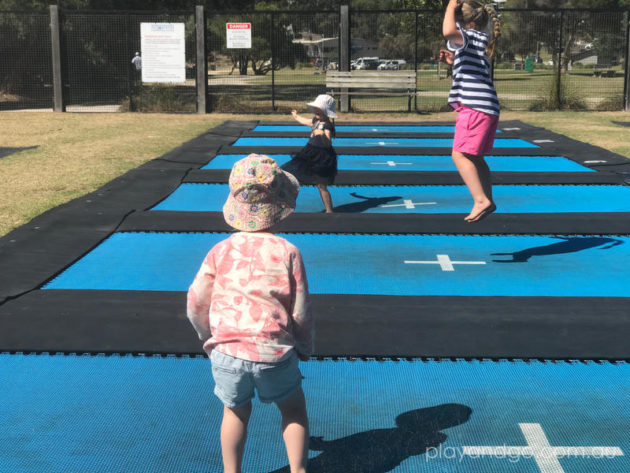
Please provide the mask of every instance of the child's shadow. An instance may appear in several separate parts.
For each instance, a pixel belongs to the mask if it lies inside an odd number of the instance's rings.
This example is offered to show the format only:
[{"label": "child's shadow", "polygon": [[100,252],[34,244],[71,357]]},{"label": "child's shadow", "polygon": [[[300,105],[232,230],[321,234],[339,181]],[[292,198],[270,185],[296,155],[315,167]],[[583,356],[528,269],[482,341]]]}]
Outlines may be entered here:
[{"label": "child's shadow", "polygon": [[623,240],[605,237],[565,237],[557,236],[556,238],[564,241],[551,244],[508,253],[492,253],[493,256],[511,256],[512,260],[503,260],[493,259],[493,262],[504,263],[518,263],[527,262],[532,256],[543,256],[557,254],[571,253],[601,246],[601,249],[608,249],[623,244]]},{"label": "child's shadow", "polygon": [[353,192],[349,195],[359,199],[363,199],[363,201],[340,205],[334,208],[334,212],[341,213],[359,213],[369,209],[403,198],[399,196],[383,197],[368,197],[359,195]]},{"label": "child's shadow", "polygon": [[[448,438],[441,430],[465,423],[473,412],[469,407],[458,404],[444,404],[438,406],[408,411],[396,417],[396,428],[370,430],[327,442],[320,437],[311,437],[310,449],[323,452],[308,462],[308,473],[384,473],[392,470],[408,457],[422,454],[433,448],[436,448]],[[271,473],[286,473],[290,471],[288,466]]]}]

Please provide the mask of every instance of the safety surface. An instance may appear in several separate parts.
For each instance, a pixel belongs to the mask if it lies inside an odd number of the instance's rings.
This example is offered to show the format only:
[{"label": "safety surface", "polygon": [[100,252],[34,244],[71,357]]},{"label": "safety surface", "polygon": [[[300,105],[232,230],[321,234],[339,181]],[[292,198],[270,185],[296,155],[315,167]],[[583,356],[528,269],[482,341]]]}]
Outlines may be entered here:
[{"label": "safety surface", "polygon": [[[334,139],[334,144],[335,148],[351,147],[386,147],[451,148],[453,143],[452,138],[349,138],[339,137]],[[251,147],[255,146],[262,147],[302,147],[307,144],[308,138],[259,137],[243,137],[236,140],[232,146],[236,147],[245,146]],[[497,138],[494,142],[494,148],[538,148],[538,145],[519,139]]]},{"label": "safety surface", "polygon": [[[626,473],[630,470],[629,404],[630,365],[624,364],[463,361],[324,361],[301,362],[312,439],[308,466],[311,473],[419,472],[504,473]],[[0,423],[0,471],[15,473],[45,472],[50,473],[85,472],[96,473],[221,472],[219,437],[222,407],[214,394],[209,360],[202,358],[99,356],[0,355]],[[254,401],[242,471],[288,473],[277,408]]]},{"label": "safety surface", "polygon": [[[362,170],[385,171],[454,171],[454,166],[451,156],[407,155],[361,155],[339,154],[338,159],[338,167],[339,171]],[[563,157],[559,156],[507,156],[487,156],[485,159],[491,169],[495,172],[585,172],[594,173],[595,171]],[[230,155],[221,153],[200,169],[231,169],[235,162],[245,157],[245,154]],[[287,154],[269,154],[278,164],[282,165],[289,161],[291,156]]]},{"label": "safety surface", "polygon": [[[465,186],[329,186],[335,211],[339,212],[366,213],[469,213],[471,206],[470,195]],[[594,185],[554,186],[550,185],[530,186],[502,185],[493,187],[494,200],[499,204],[498,213],[552,213],[575,212],[630,212],[630,186],[598,186]],[[155,206],[152,210],[187,211],[221,211],[229,191],[228,184],[206,184],[184,183],[162,202]],[[302,186],[297,201],[296,212],[319,212],[324,209],[318,189],[314,186]]]},{"label": "safety surface", "polygon": [[[439,295],[470,296],[572,296],[627,297],[630,280],[627,263],[630,257],[630,237],[600,236],[578,237],[547,236],[364,235],[289,234],[283,236],[300,249],[308,269],[309,289],[313,294]],[[186,291],[209,249],[228,235],[219,233],[116,233],[48,284],[45,289],[76,289]]]}]

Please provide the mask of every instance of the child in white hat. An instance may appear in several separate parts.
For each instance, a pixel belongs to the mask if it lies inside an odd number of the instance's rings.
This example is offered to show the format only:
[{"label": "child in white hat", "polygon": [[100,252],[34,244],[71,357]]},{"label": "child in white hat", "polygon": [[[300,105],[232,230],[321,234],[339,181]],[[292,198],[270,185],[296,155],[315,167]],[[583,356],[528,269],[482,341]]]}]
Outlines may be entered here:
[{"label": "child in white hat", "polygon": [[333,213],[332,199],[327,186],[333,184],[337,171],[337,155],[332,145],[332,139],[335,135],[335,128],[330,119],[336,118],[334,98],[329,95],[323,94],[317,96],[315,100],[306,105],[314,112],[314,117],[310,120],[299,115],[296,110],[291,111],[293,118],[301,124],[313,128],[309,141],[303,149],[293,156],[291,160],[282,167],[284,169],[295,175],[302,184],[316,184],[325,207],[326,213]]},{"label": "child in white hat", "polygon": [[283,434],[291,472],[305,472],[308,455],[309,428],[298,360],[307,360],[313,349],[314,320],[310,309],[307,279],[300,251],[286,240],[271,233],[271,227],[292,213],[295,208],[299,185],[295,177],[279,168],[276,162],[267,156],[252,154],[234,164],[229,181],[230,193],[223,210],[226,222],[239,231],[214,246],[206,256],[188,292],[187,314],[211,360],[216,395],[224,404],[221,438],[224,472],[240,472],[253,398],[256,390],[261,402],[277,404],[282,417]]}]

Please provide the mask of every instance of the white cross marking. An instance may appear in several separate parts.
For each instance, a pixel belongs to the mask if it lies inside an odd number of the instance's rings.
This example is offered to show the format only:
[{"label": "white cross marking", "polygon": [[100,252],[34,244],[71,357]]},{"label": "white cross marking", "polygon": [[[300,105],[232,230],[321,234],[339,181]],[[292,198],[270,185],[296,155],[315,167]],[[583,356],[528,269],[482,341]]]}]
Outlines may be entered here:
[{"label": "white cross marking", "polygon": [[407,264],[437,264],[441,266],[442,271],[454,271],[454,264],[480,265],[484,265],[487,263],[484,261],[451,261],[448,255],[443,255],[437,254],[437,261],[417,261],[405,260],[404,263]]},{"label": "white cross marking", "polygon": [[508,131],[520,130],[520,127],[514,127],[512,128],[504,128],[501,130]]},{"label": "white cross marking", "polygon": [[385,207],[383,208],[392,207],[396,207],[403,206],[408,209],[414,209],[416,205],[435,205],[438,203],[436,202],[412,202],[412,200],[408,199],[403,199],[403,204],[392,204],[380,205],[380,207]]},{"label": "white cross marking", "polygon": [[399,143],[397,142],[393,142],[380,141],[376,142],[366,142],[367,145],[374,144],[382,146],[389,145],[395,145]]},{"label": "white cross marking", "polygon": [[535,140],[532,142],[537,143],[552,143],[555,141],[553,140]]},{"label": "white cross marking", "polygon": [[588,160],[583,162],[586,164],[592,164],[601,163],[605,163],[608,161],[604,160]]},{"label": "white cross marking", "polygon": [[398,165],[411,165],[414,163],[399,163],[389,160],[391,161],[383,162],[373,162],[370,164],[377,165],[383,165],[385,164],[391,167],[394,167]]},{"label": "white cross marking", "polygon": [[559,462],[559,458],[566,457],[579,457],[599,459],[605,457],[624,456],[623,451],[617,447],[591,446],[566,446],[552,447],[540,425],[536,423],[518,423],[528,446],[463,446],[463,454],[470,456],[497,456],[503,458],[509,458],[512,462],[514,457],[519,456],[530,457],[534,459],[541,473],[566,473]]}]

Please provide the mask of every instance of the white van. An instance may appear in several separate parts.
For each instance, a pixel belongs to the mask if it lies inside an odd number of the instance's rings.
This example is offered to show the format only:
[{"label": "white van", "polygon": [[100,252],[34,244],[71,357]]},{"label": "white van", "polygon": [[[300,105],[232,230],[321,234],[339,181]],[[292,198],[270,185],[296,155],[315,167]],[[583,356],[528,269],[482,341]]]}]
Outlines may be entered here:
[{"label": "white van", "polygon": [[379,57],[363,57],[356,60],[354,64],[353,68],[359,70],[376,70],[379,64]]}]

